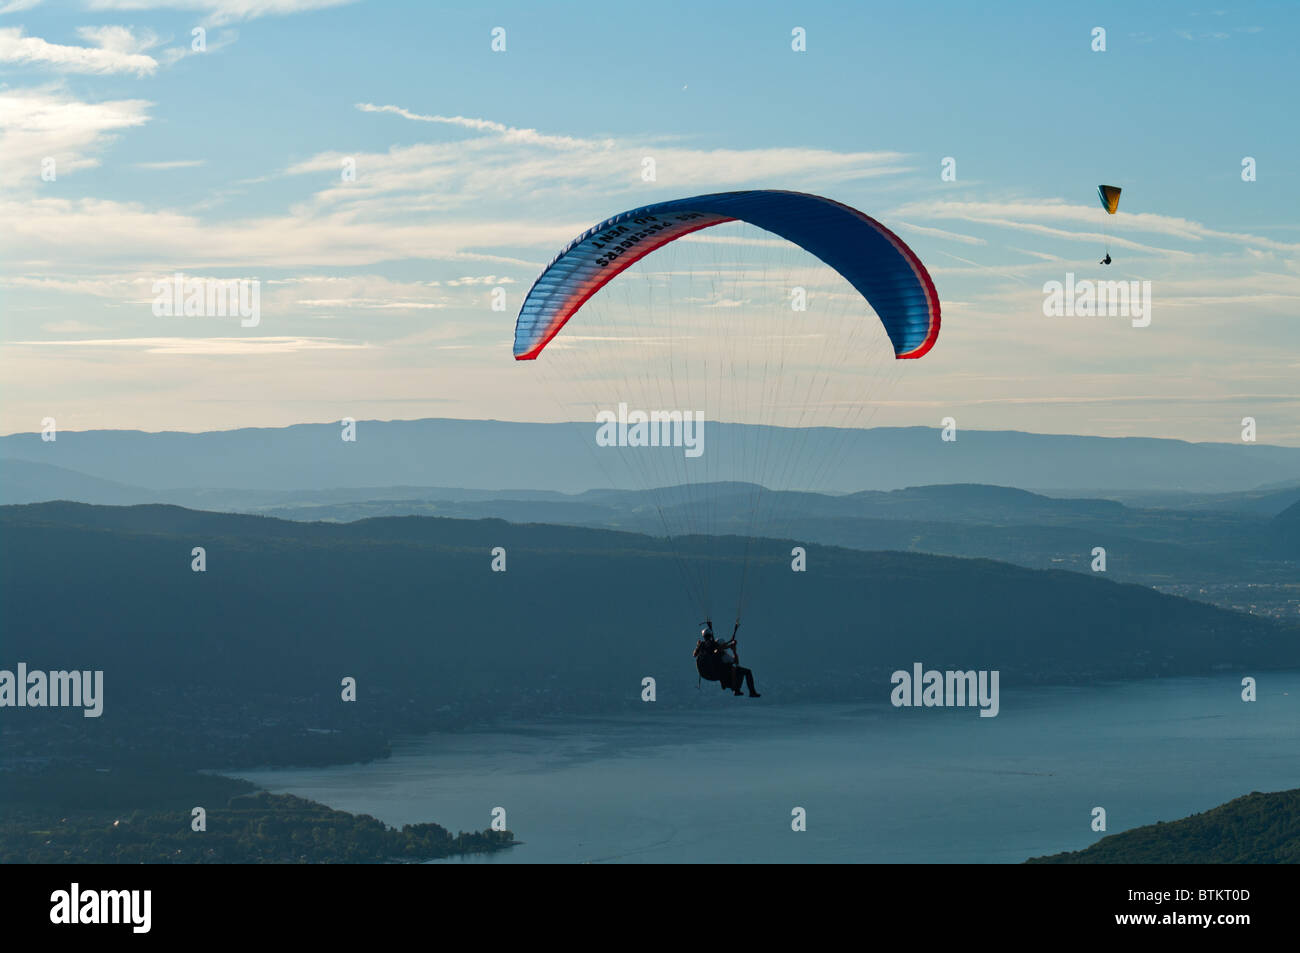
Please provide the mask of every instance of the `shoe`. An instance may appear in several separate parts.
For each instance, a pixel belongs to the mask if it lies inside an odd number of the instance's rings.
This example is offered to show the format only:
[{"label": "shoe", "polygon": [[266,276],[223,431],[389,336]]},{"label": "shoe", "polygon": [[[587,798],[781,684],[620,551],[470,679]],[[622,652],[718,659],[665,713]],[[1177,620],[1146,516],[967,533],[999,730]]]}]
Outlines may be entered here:
[{"label": "shoe", "polygon": [[738,690],[734,690],[733,693],[736,696],[740,696],[744,693]]},{"label": "shoe", "polygon": [[749,697],[753,698],[757,698],[761,697],[760,693],[754,692],[749,693]]}]

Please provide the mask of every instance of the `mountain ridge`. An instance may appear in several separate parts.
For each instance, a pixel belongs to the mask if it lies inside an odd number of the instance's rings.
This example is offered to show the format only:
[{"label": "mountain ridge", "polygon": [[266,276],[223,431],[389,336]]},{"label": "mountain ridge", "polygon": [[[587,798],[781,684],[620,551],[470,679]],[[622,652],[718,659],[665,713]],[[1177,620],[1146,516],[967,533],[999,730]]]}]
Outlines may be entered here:
[{"label": "mountain ridge", "polygon": [[[52,464],[97,478],[156,490],[171,487],[301,490],[345,486],[432,485],[494,490],[518,483],[518,474],[526,469],[532,488],[570,493],[608,486],[610,477],[593,469],[587,451],[597,452],[593,423],[549,424],[426,418],[417,420],[359,421],[356,442],[341,441],[339,424],[313,424],[203,432],[63,431],[50,443],[31,433],[0,436],[0,458]],[[759,429],[773,460],[835,460],[836,467],[810,467],[809,483],[778,487],[842,493],[935,484],[974,483],[1064,491],[1125,486],[1132,490],[1218,492],[1251,490],[1270,481],[1300,481],[1300,448],[1256,444],[1196,443],[1170,438],[1081,436],[1003,431],[962,430],[954,442],[942,442],[938,428],[912,427],[859,430],[756,428],[740,424],[714,423],[708,446],[742,446]],[[738,455],[731,461],[724,452],[710,467],[711,480],[755,479]],[[646,448],[648,460],[657,454],[681,454],[680,448]],[[644,488],[633,477],[619,477],[618,489]]]}]

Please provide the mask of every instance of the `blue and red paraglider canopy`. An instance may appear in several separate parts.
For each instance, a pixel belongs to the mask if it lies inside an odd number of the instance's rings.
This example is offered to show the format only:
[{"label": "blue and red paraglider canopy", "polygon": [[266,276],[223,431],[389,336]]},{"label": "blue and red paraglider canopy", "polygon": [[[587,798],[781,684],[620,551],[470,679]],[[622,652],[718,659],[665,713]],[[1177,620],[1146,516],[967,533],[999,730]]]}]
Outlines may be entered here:
[{"label": "blue and red paraglider canopy", "polygon": [[615,215],[574,239],[543,271],[526,296],[516,324],[514,355],[517,360],[534,360],[589,298],[634,263],[664,245],[700,229],[732,221],[747,222],[798,245],[842,275],[869,303],[880,319],[899,359],[920,358],[934,346],[940,329],[940,306],[936,290],[923,264],[899,237],[875,220],[853,208],[823,197],[791,191],[753,190],[710,194],[653,204]]}]

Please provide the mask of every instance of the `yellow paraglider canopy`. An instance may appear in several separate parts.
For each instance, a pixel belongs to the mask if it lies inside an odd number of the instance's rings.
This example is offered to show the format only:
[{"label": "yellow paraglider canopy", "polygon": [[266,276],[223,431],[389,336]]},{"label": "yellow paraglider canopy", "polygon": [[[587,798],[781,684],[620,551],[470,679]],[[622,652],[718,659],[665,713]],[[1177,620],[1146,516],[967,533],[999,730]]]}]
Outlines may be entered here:
[{"label": "yellow paraglider canopy", "polygon": [[1107,185],[1098,185],[1097,190],[1102,206],[1108,213],[1112,215],[1116,213],[1121,192],[1121,188]]}]

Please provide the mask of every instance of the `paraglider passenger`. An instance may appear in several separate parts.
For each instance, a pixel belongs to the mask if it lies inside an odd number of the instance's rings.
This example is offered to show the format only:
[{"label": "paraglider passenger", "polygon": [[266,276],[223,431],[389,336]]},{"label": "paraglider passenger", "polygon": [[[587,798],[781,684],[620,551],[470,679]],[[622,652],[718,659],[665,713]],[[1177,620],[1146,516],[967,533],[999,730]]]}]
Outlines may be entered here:
[{"label": "paraglider passenger", "polygon": [[710,620],[701,631],[699,639],[693,653],[699,675],[706,680],[720,682],[724,689],[731,681],[729,673],[724,672],[725,666],[723,661],[721,645],[716,641]]},{"label": "paraglider passenger", "polygon": [[1105,265],[1109,265],[1112,261],[1111,257],[1108,252],[1104,259],[1099,262],[1100,264]]},{"label": "paraglider passenger", "polygon": [[710,620],[706,620],[693,654],[700,677],[712,681],[718,681],[723,689],[732,688],[734,695],[741,696],[741,685],[746,682],[750,697],[761,697],[755,690],[752,671],[739,665],[735,657],[737,622],[731,640],[724,643],[716,641]]}]

